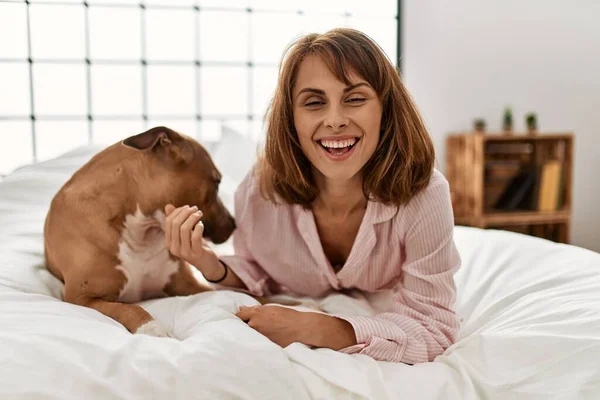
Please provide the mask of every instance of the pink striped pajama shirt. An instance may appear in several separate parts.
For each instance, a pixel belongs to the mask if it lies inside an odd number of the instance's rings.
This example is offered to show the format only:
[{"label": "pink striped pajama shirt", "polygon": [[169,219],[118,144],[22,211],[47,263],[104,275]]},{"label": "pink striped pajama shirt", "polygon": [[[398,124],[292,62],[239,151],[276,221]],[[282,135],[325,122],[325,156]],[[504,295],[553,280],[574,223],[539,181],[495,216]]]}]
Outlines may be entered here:
[{"label": "pink striped pajama shirt", "polygon": [[456,293],[453,275],[460,266],[461,261],[453,240],[453,218],[448,183],[439,171],[435,170],[427,188],[416,196],[406,205],[398,208],[370,201],[349,256],[342,269],[336,273],[323,251],[312,212],[298,205],[274,205],[261,197],[257,181],[251,173],[241,183],[235,194],[235,213],[237,228],[233,236],[234,255],[220,257],[246,285],[250,293],[263,296],[288,291],[304,296],[321,297],[336,291],[355,289],[370,292],[393,289],[394,306],[388,311],[372,317],[357,316],[344,317],[354,328],[358,344],[340,351],[348,353],[361,353],[378,360],[412,364],[430,361],[442,353],[456,340],[460,327],[460,319],[453,309]]}]

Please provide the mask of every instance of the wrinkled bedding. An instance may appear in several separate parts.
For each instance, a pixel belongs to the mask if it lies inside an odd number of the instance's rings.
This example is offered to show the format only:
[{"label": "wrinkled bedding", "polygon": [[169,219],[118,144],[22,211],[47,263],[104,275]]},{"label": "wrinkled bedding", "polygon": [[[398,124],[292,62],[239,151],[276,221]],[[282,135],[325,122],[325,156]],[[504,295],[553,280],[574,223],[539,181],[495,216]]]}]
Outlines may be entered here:
[{"label": "wrinkled bedding", "polygon": [[[100,148],[86,146],[52,160],[19,169],[0,182],[0,399],[165,399],[172,396],[177,399],[563,399],[600,398],[600,254],[513,233],[456,226],[455,239],[464,264],[456,276],[459,295],[456,306],[464,321],[459,341],[431,363],[412,366],[375,361],[365,356],[341,354],[327,349],[311,349],[298,343],[282,349],[234,317],[239,305],[256,304],[252,298],[244,294],[227,291],[148,301],[140,304],[177,335],[178,340],[130,334],[121,325],[94,310],[62,302],[62,284],[48,273],[43,266],[43,222],[52,196],[71,174]],[[384,293],[377,297],[334,295],[314,301],[327,312],[369,315],[376,313]],[[230,207],[236,181],[225,176],[223,199]],[[227,253],[232,248],[227,244],[216,250]]]}]

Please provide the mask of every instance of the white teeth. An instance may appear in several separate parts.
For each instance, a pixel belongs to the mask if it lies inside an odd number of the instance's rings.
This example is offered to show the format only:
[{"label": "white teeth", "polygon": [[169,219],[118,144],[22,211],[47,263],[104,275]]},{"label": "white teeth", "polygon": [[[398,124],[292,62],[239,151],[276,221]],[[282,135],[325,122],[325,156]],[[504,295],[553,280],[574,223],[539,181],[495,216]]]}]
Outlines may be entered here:
[{"label": "white teeth", "polygon": [[339,140],[321,140],[320,142],[322,146],[329,148],[343,148],[348,147],[356,143],[357,139],[355,138],[349,138],[351,139]]}]

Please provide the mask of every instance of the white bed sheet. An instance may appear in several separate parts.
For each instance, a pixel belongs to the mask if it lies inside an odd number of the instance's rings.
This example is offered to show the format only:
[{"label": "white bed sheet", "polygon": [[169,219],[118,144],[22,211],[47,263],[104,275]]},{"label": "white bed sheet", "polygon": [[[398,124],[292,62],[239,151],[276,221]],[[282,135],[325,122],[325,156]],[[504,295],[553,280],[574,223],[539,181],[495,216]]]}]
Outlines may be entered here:
[{"label": "white bed sheet", "polygon": [[[412,366],[375,361],[363,355],[347,355],[324,349],[313,350],[296,343],[283,350],[233,316],[240,304],[254,304],[254,300],[243,294],[227,291],[151,301],[141,304],[162,323],[172,328],[179,340],[129,334],[121,325],[95,311],[61,302],[62,285],[43,268],[42,226],[50,200],[61,184],[100,148],[87,146],[53,160],[20,169],[0,182],[0,399],[165,399],[171,395],[178,399],[528,399],[600,399],[600,254],[513,233],[456,227],[456,241],[464,263],[456,277],[459,293],[456,310],[465,318],[460,340],[433,362]],[[373,299],[333,295],[319,302],[328,311],[368,315],[377,312]],[[231,190],[224,194],[226,203],[231,204]]]}]

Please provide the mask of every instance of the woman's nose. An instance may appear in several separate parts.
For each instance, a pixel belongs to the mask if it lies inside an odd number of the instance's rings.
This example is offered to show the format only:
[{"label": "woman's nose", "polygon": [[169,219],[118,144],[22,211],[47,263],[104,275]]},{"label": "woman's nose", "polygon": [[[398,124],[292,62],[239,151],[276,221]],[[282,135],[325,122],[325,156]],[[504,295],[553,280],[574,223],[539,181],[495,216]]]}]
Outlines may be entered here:
[{"label": "woman's nose", "polygon": [[349,124],[349,119],[344,113],[342,108],[338,106],[331,106],[328,111],[324,122],[325,126],[333,130],[339,130],[345,127]]}]

